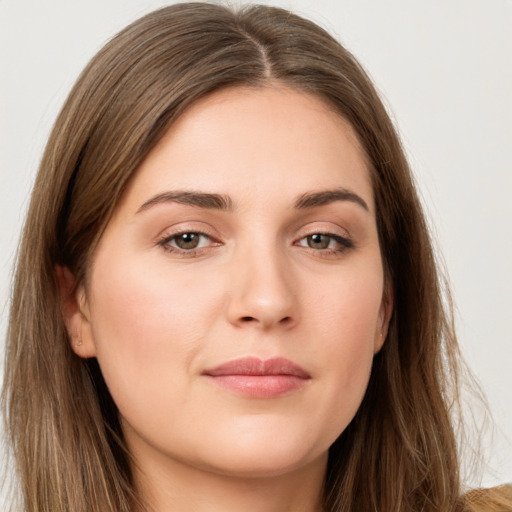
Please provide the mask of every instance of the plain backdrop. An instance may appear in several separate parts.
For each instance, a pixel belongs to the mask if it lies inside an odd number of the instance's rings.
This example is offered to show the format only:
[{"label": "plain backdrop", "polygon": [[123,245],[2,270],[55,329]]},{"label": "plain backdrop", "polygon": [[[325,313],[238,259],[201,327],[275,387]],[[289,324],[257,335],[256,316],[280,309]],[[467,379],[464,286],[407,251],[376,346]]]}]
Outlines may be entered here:
[{"label": "plain backdrop", "polygon": [[[375,81],[399,129],[415,173],[439,250],[445,261],[456,304],[456,321],[463,352],[487,395],[494,418],[494,427],[484,438],[485,456],[489,463],[483,470],[482,482],[476,476],[468,483],[489,485],[512,480],[512,226],[512,0],[279,0],[265,3],[286,7],[307,16],[329,30],[358,57]],[[147,11],[171,3],[154,0],[0,0],[0,331],[2,352],[8,307],[9,285],[16,246],[40,156],[54,119],[78,73],[97,50],[117,31]],[[469,404],[466,411],[481,421],[481,410]]]}]

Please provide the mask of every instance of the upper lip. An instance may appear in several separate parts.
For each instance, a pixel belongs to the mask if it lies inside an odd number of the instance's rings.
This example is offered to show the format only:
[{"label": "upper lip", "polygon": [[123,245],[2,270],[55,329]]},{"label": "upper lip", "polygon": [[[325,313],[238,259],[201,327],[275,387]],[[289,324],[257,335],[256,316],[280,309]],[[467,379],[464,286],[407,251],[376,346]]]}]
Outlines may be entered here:
[{"label": "upper lip", "polygon": [[278,375],[293,376],[305,379],[310,379],[309,373],[297,364],[283,357],[276,357],[268,359],[262,359],[255,357],[242,357],[221,364],[213,368],[206,369],[203,374],[214,377],[219,376],[235,375],[258,376],[265,376]]}]

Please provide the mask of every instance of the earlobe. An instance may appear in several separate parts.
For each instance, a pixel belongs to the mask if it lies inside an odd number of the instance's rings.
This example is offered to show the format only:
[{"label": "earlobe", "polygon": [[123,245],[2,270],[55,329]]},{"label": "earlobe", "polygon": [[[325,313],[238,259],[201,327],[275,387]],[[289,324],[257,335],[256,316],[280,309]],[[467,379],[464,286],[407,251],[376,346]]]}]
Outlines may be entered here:
[{"label": "earlobe", "polygon": [[90,326],[90,317],[88,305],[84,287],[82,284],[77,285],[76,280],[69,268],[60,265],[56,265],[55,270],[57,281],[59,286],[61,309],[72,350],[80,357],[85,358],[96,357],[96,350]]}]

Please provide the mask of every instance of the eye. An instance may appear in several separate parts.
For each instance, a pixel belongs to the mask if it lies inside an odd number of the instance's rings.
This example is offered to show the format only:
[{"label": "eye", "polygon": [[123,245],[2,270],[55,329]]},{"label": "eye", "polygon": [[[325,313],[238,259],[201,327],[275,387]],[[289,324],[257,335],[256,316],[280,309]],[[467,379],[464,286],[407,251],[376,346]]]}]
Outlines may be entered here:
[{"label": "eye", "polygon": [[326,233],[314,233],[303,238],[298,241],[297,245],[320,251],[336,252],[340,252],[345,249],[353,247],[353,243],[348,239],[339,235]]},{"label": "eye", "polygon": [[160,241],[159,244],[168,250],[191,251],[209,246],[212,242],[211,238],[206,234],[198,232],[182,232],[167,237]]}]

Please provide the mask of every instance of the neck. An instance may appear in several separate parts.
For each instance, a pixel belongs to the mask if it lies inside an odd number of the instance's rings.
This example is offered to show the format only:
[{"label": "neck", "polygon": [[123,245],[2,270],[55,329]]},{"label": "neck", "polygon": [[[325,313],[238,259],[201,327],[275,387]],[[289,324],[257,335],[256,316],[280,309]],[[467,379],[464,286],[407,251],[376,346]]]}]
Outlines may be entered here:
[{"label": "neck", "polygon": [[143,468],[139,465],[133,470],[136,487],[147,504],[149,512],[238,512],[242,510],[246,512],[322,512],[322,504],[323,484],[326,466],[326,456],[314,461],[305,466],[281,475],[242,477],[201,470],[175,461],[167,461],[160,465],[153,462],[150,467]]}]

